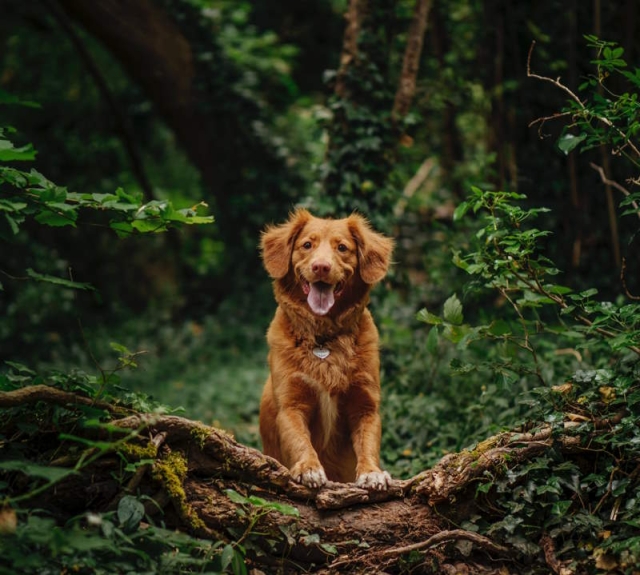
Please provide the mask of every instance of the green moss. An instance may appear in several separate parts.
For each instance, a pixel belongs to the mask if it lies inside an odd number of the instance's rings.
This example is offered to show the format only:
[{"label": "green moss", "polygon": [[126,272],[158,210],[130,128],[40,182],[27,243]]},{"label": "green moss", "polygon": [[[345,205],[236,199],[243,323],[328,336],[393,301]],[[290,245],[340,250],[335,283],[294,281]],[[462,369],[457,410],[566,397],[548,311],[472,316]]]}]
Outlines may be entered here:
[{"label": "green moss", "polygon": [[162,459],[157,461],[154,466],[153,476],[155,480],[161,482],[166,490],[181,518],[191,529],[196,530],[206,528],[206,525],[189,504],[183,486],[183,482],[187,475],[188,469],[188,464],[186,458],[179,452],[175,451],[170,453]]},{"label": "green moss", "polygon": [[145,459],[156,459],[157,455],[157,448],[153,443],[149,442],[146,446],[142,446],[132,443],[127,442],[118,446],[117,450],[128,459],[134,459],[138,460]]},{"label": "green moss", "polygon": [[204,447],[205,443],[211,432],[209,428],[203,425],[198,425],[191,430],[190,434],[192,438],[196,441],[198,445],[201,449]]}]

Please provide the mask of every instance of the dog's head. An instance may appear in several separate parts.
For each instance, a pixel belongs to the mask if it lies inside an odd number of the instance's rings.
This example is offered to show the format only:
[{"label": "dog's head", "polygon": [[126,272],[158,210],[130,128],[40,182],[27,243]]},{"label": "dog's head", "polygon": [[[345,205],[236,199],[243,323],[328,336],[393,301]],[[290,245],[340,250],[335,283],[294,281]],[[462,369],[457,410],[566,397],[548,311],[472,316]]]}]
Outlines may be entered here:
[{"label": "dog's head", "polygon": [[338,220],[316,218],[306,210],[300,209],[291,214],[287,222],[278,226],[268,227],[263,234],[261,244],[264,265],[271,277],[277,280],[289,279],[288,284],[301,292],[313,313],[323,316],[329,313],[338,299],[355,288],[355,284],[362,283],[369,287],[383,279],[389,266],[393,244],[392,240],[372,230],[368,223],[362,216],[355,214],[347,218]]}]

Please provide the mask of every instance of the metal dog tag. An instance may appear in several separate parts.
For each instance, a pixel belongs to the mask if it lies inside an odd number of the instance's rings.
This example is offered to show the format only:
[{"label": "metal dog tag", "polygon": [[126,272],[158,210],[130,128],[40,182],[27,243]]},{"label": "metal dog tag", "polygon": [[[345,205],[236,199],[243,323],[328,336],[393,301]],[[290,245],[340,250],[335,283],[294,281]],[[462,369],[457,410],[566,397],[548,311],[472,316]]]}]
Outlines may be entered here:
[{"label": "metal dog tag", "polygon": [[320,347],[314,347],[312,351],[313,354],[320,359],[324,360],[325,359],[330,355],[330,350],[326,348]]}]

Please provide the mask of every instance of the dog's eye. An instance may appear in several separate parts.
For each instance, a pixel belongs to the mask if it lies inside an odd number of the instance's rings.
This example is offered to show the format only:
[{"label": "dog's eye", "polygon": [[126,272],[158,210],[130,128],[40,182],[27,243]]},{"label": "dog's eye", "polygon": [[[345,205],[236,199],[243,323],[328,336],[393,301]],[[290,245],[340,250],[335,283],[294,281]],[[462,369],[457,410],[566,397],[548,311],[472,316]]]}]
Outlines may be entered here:
[{"label": "dog's eye", "polygon": [[348,251],[348,247],[344,244],[343,243],[339,244],[337,249],[341,252],[345,252]]},{"label": "dog's eye", "polygon": [[309,241],[308,241],[304,243],[302,247],[307,250],[312,248],[312,243]]}]

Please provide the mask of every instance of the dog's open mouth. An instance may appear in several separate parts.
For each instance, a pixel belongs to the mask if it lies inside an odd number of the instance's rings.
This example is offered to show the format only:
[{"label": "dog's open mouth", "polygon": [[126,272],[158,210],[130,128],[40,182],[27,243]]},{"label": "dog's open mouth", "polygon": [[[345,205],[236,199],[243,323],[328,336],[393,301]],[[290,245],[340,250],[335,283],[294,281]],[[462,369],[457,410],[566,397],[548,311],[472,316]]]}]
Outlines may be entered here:
[{"label": "dog's open mouth", "polygon": [[336,299],[341,295],[344,285],[342,281],[336,284],[330,284],[323,282],[309,282],[303,279],[302,284],[303,291],[307,297],[307,302],[312,311],[318,315],[326,315],[334,305]]}]

